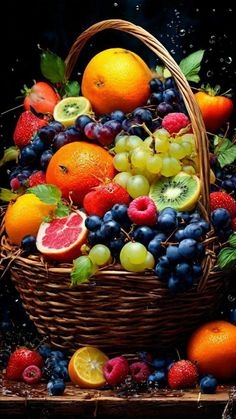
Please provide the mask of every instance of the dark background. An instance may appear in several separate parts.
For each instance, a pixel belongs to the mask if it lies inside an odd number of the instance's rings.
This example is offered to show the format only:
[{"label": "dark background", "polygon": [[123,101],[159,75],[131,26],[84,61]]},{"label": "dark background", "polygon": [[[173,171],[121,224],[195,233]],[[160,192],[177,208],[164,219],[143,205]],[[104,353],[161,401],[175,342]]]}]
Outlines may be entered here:
[{"label": "dark background", "polygon": [[[199,1],[144,0],[128,1],[86,0],[85,2],[72,0],[42,0],[38,2],[10,1],[4,3],[4,10],[1,14],[0,34],[1,70],[0,112],[3,112],[21,103],[16,97],[20,95],[20,91],[24,84],[31,86],[34,80],[42,80],[39,65],[40,52],[37,45],[45,49],[49,49],[64,59],[77,36],[85,29],[94,23],[107,18],[120,18],[128,20],[145,28],[163,43],[178,62],[187,55],[199,49],[205,49],[204,61],[202,66],[201,77],[203,83],[220,84],[223,92],[229,89],[236,92],[236,39],[235,34],[236,18],[235,1],[224,0],[219,7],[215,1],[206,1],[204,7]],[[131,36],[115,31],[107,31],[97,35],[89,41],[79,59],[74,77],[80,79],[79,75],[91,57],[100,50],[111,47],[118,46],[130,49],[142,56],[150,67],[155,67],[158,61],[156,57],[144,46]],[[16,120],[22,109],[2,115],[0,123],[0,149],[2,154],[3,148],[12,144],[12,136]],[[20,325],[27,326],[21,311],[15,311],[15,306],[19,307],[19,302],[13,288],[8,289],[7,280],[0,282],[0,290],[1,302],[12,303],[10,313]],[[6,167],[0,170],[0,187],[6,183]],[[235,296],[228,296],[229,303],[235,305]],[[6,299],[3,294],[8,294]]]}]

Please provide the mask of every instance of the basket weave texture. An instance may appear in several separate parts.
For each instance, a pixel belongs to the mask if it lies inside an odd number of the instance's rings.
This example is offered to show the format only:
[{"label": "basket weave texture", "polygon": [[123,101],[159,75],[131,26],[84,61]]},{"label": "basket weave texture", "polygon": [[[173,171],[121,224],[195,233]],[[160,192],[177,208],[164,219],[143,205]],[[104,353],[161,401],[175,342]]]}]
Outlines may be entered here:
[{"label": "basket weave texture", "polygon": [[[181,343],[196,326],[217,309],[225,287],[225,274],[215,269],[217,240],[211,230],[205,241],[206,255],[203,262],[203,274],[198,284],[191,289],[176,296],[171,295],[163,282],[151,271],[140,273],[133,273],[125,271],[117,264],[98,271],[90,281],[75,288],[70,288],[70,273],[73,265],[49,263],[39,256],[22,257],[19,249],[10,245],[3,231],[1,241],[1,258],[9,263],[12,280],[20,294],[24,307],[37,328],[40,334],[48,336],[50,343],[56,347],[73,351],[83,345],[93,345],[109,352],[130,351],[169,347]],[[120,20],[106,20],[93,25],[82,33],[75,41],[66,60],[66,76],[69,78],[77,61],[80,51],[91,36],[105,29],[115,29],[129,33],[140,40],[161,59],[173,76],[183,97],[192,125],[199,161],[199,173],[202,187],[199,205],[204,217],[208,219],[209,207],[209,165],[208,140],[201,114],[190,87],[179,67],[162,44],[144,29],[126,21]]]}]

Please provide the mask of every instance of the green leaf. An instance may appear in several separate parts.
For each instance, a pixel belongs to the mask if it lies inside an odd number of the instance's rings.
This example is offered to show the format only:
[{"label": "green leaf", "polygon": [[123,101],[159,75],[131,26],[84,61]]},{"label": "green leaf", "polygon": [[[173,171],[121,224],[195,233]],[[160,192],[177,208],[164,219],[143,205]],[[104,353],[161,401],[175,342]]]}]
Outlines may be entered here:
[{"label": "green leaf", "polygon": [[89,277],[96,271],[96,267],[88,256],[80,256],[80,257],[73,261],[73,269],[71,272],[71,282],[72,286],[78,285],[85,282],[88,282]]},{"label": "green leaf", "polygon": [[230,270],[236,263],[236,250],[230,247],[228,247],[221,250],[218,255],[217,262],[219,266],[222,270]]},{"label": "green leaf", "polygon": [[40,65],[41,71],[44,77],[49,80],[53,83],[59,83],[64,81],[65,77],[65,64],[63,60],[58,56],[50,51],[43,51],[40,58]]},{"label": "green leaf", "polygon": [[172,76],[172,75],[168,69],[166,68],[164,68],[163,74],[164,78],[167,78]]},{"label": "green leaf", "polygon": [[65,85],[64,86],[64,94],[66,97],[70,97],[79,96],[80,90],[80,86],[78,82],[76,81],[67,81]]},{"label": "green leaf", "polygon": [[57,205],[57,207],[54,214],[55,216],[60,218],[68,216],[70,214],[70,210],[69,207],[68,207],[61,202],[60,201]]},{"label": "green leaf", "polygon": [[234,233],[229,237],[228,241],[231,246],[236,249],[236,233]]},{"label": "green leaf", "polygon": [[19,195],[12,192],[8,189],[4,188],[0,188],[0,201],[5,202],[10,202],[12,200],[16,200],[16,199],[18,196]]},{"label": "green leaf", "polygon": [[8,148],[4,151],[3,157],[0,160],[0,167],[4,165],[8,162],[13,160],[16,161],[19,155],[19,151],[18,147],[12,146]]},{"label": "green leaf", "polygon": [[56,186],[49,184],[42,184],[44,185],[40,185],[30,188],[27,189],[26,193],[32,193],[38,197],[41,201],[47,204],[57,205],[60,202],[61,198],[61,192]]},{"label": "green leaf", "polygon": [[198,74],[201,68],[201,61],[202,61],[205,50],[199,50],[195,52],[182,59],[179,65],[180,68],[188,81],[192,81],[196,83],[200,82],[200,78]]},{"label": "green leaf", "polygon": [[223,138],[219,136],[215,136],[214,139],[214,143],[215,147],[214,152],[221,167],[221,168],[234,162],[236,158],[236,145],[232,144],[232,142],[227,138]]}]

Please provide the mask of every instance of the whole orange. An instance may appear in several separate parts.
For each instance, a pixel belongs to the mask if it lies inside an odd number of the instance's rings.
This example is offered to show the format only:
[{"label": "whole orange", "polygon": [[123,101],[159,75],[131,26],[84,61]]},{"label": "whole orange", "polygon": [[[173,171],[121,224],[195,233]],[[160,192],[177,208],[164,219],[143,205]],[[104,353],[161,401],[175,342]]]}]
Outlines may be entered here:
[{"label": "whole orange", "polygon": [[145,104],[150,94],[149,82],[152,77],[152,72],[143,60],[138,55],[131,51],[121,48],[111,48],[103,51],[94,56],[88,64],[83,74],[81,87],[83,95],[91,102],[93,110],[98,114],[109,113],[117,109],[121,110],[126,113],[132,111],[137,107]]},{"label": "whole orange", "polygon": [[22,239],[27,235],[31,235],[36,236],[39,229],[39,227],[46,217],[55,209],[55,205],[49,205],[44,203],[37,197],[33,193],[20,195],[14,203],[10,203],[7,209],[5,217],[5,229],[8,236],[11,242],[15,244],[20,245]]},{"label": "whole orange", "polygon": [[220,320],[216,320],[204,324],[197,329],[190,338],[187,347],[187,356],[190,361],[197,364],[200,374],[212,374],[217,378],[224,381],[233,378],[236,374],[236,327],[232,324],[226,321]]},{"label": "whole orange", "polygon": [[84,196],[93,188],[108,179],[112,179],[115,175],[115,170],[113,164],[113,157],[104,149],[97,145],[85,142],[73,142],[62,147],[54,154],[49,163],[46,173],[46,182],[55,185],[62,191],[62,196],[65,198],[71,198],[73,202],[81,206],[82,204]]}]

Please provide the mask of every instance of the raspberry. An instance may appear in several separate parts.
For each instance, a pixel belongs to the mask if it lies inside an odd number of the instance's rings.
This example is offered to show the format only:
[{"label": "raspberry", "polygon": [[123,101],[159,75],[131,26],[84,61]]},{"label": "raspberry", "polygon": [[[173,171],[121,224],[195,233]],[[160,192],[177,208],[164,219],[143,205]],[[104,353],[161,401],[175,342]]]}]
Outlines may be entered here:
[{"label": "raspberry", "polygon": [[233,231],[236,231],[236,217],[234,218],[233,218],[231,222],[231,226]]},{"label": "raspberry", "polygon": [[234,199],[230,195],[225,192],[214,192],[210,193],[210,201],[211,211],[213,211],[219,208],[222,208],[227,209],[230,215],[232,219],[233,218],[236,212],[236,203]]},{"label": "raspberry", "polygon": [[29,384],[33,384],[38,383],[41,379],[42,375],[41,371],[39,367],[35,365],[31,365],[24,369],[24,370],[22,374],[22,377],[25,382]]},{"label": "raspberry", "polygon": [[46,182],[46,176],[44,172],[42,171],[36,171],[30,176],[28,180],[29,182],[29,187],[33,187],[38,185],[45,184]]},{"label": "raspberry", "polygon": [[103,368],[103,370],[104,376],[108,384],[112,385],[113,386],[118,384],[123,383],[129,372],[129,367],[128,362],[126,358],[122,356],[118,356],[107,361]]},{"label": "raspberry", "polygon": [[165,116],[162,121],[162,127],[167,130],[170,134],[177,133],[182,129],[187,127],[190,123],[190,121],[188,117],[183,113],[179,112],[178,113],[172,112],[174,113],[170,113]]},{"label": "raspberry", "polygon": [[130,365],[130,370],[132,378],[135,382],[140,383],[146,381],[151,373],[151,370],[149,366],[144,362],[135,362]]},{"label": "raspberry", "polygon": [[168,385],[173,389],[180,389],[192,387],[196,385],[198,380],[198,373],[197,368],[191,361],[187,360],[181,360],[172,364],[172,365],[169,370],[168,375]]},{"label": "raspberry", "polygon": [[12,190],[15,191],[21,188],[21,185],[19,180],[16,176],[15,178],[11,179],[10,184]]},{"label": "raspberry", "polygon": [[130,204],[128,210],[128,215],[131,220],[132,221],[136,224],[139,225],[143,225],[152,226],[156,224],[157,220],[157,211],[156,206],[153,200],[147,196],[141,196],[139,197],[134,199]]}]

